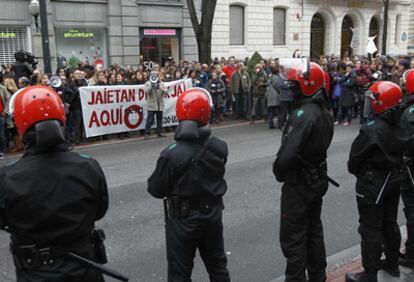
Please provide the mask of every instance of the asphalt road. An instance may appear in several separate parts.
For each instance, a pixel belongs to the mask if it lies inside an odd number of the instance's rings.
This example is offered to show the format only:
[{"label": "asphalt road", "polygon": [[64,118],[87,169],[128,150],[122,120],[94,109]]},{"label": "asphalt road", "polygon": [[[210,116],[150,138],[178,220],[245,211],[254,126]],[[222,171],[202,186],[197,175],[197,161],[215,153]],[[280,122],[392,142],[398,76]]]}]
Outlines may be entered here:
[{"label": "asphalt road", "polygon": [[[224,199],[226,207],[224,211],[224,233],[226,250],[228,254],[229,268],[233,281],[252,282],[267,282],[283,275],[285,264],[278,241],[279,218],[281,185],[275,181],[271,168],[281,139],[281,132],[277,130],[269,130],[262,122],[254,125],[239,125],[212,130],[214,134],[228,142],[230,154],[226,173],[229,189]],[[173,141],[171,137],[160,139],[153,139],[146,141],[134,140],[113,144],[106,144],[76,149],[82,153],[89,154],[100,162],[106,174],[110,190],[110,206],[106,217],[97,224],[106,231],[109,266],[130,276],[131,281],[166,281],[166,259],[162,201],[152,198],[146,191],[146,181],[154,167],[160,151]],[[356,229],[358,224],[354,188],[355,178],[347,172],[346,165],[351,144],[359,129],[356,124],[349,127],[336,126],[334,139],[329,151],[328,163],[330,176],[341,184],[341,189],[331,187],[324,199],[323,218],[327,251],[329,256],[359,244],[359,236]],[[8,234],[0,232],[0,281],[14,281],[14,269],[8,250]],[[197,257],[193,275],[193,281],[209,281],[201,260]]]}]

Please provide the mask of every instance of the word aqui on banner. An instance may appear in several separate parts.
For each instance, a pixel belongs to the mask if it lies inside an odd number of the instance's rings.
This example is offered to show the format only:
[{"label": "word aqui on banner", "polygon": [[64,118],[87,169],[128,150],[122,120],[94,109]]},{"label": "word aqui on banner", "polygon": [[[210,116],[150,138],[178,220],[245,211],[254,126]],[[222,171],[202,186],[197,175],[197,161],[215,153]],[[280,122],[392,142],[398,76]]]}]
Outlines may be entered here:
[{"label": "word aqui on banner", "polygon": [[[145,128],[146,119],[148,114],[147,109],[147,103],[145,91],[145,85],[128,85],[123,86],[92,86],[79,88],[83,114],[83,118],[86,136],[91,137],[110,134],[140,130]],[[176,112],[175,108],[177,99],[185,90],[192,87],[191,79],[185,79],[176,81],[163,83],[168,90],[164,97],[163,126],[170,126],[177,125]]]}]

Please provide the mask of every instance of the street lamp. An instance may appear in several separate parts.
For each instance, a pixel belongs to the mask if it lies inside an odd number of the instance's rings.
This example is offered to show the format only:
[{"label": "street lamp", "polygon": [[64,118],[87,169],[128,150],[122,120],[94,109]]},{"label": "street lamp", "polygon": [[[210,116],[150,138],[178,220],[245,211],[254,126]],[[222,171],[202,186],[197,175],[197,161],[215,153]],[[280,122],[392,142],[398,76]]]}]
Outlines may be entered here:
[{"label": "street lamp", "polygon": [[45,73],[50,74],[52,70],[51,67],[50,46],[49,39],[48,23],[47,12],[47,0],[31,0],[29,7],[29,11],[31,15],[35,18],[35,24],[37,33],[39,25],[38,20],[40,16],[40,30],[42,43],[44,70]]},{"label": "street lamp", "polygon": [[36,32],[40,31],[38,30],[39,26],[38,19],[40,12],[40,8],[39,1],[37,0],[32,0],[29,5],[29,11],[30,13],[34,18],[36,30]]}]

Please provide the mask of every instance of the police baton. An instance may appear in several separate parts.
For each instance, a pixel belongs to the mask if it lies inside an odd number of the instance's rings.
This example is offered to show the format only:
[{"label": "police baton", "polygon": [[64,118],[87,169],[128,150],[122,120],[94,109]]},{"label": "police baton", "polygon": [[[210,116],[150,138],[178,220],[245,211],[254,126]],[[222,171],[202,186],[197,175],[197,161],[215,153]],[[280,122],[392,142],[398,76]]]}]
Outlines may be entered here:
[{"label": "police baton", "polygon": [[410,169],[408,165],[406,165],[406,169],[408,173],[409,177],[411,181],[412,186],[414,187],[414,179]]},{"label": "police baton", "polygon": [[388,182],[389,178],[391,174],[391,171],[389,171],[387,176],[382,187],[375,203],[377,205],[378,205],[384,191]]},{"label": "police baton", "polygon": [[[311,163],[306,160],[300,155],[297,156],[300,162],[307,167],[311,169],[315,169]],[[334,186],[338,188],[340,187],[339,183],[338,183],[333,179],[326,174],[325,176],[326,180]]]},{"label": "police baton", "polygon": [[77,262],[87,267],[90,267],[96,270],[101,273],[120,281],[127,282],[129,281],[129,278],[117,272],[102,265],[75,254],[71,252],[70,251],[67,255],[67,256]]}]

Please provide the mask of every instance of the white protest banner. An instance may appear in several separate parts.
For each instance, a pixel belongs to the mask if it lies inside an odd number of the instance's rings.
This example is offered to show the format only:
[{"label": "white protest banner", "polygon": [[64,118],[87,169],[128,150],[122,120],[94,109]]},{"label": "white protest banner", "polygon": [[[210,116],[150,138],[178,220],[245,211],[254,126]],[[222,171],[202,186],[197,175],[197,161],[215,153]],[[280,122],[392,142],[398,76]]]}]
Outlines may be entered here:
[{"label": "white protest banner", "polygon": [[[97,86],[83,87],[79,88],[82,107],[84,125],[87,138],[108,134],[140,130],[145,128],[147,113],[147,104],[145,90],[145,85],[131,85],[129,86]],[[177,98],[187,89],[192,87],[191,79],[163,83],[168,90],[164,97],[163,126],[170,126],[178,124],[175,108]]]},{"label": "white protest banner", "polygon": [[374,41],[377,36],[376,34],[375,36],[369,37],[368,40],[367,49],[367,53],[372,54],[374,54],[378,50]]},{"label": "white protest banner", "polygon": [[359,48],[360,44],[359,37],[359,29],[357,28],[350,28],[352,32],[352,39],[350,45],[351,48],[355,49]]}]

